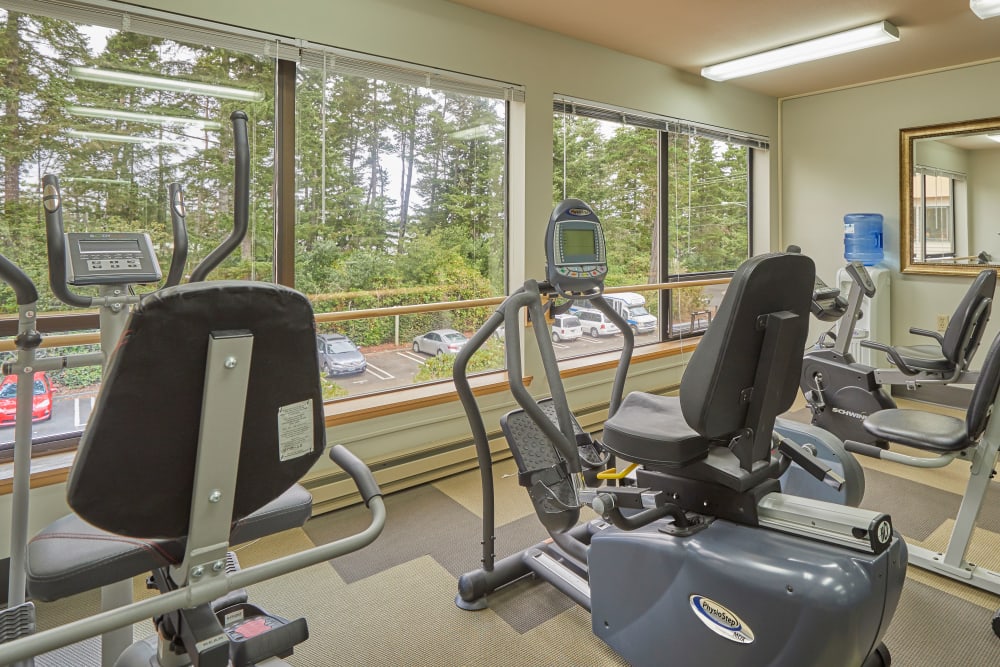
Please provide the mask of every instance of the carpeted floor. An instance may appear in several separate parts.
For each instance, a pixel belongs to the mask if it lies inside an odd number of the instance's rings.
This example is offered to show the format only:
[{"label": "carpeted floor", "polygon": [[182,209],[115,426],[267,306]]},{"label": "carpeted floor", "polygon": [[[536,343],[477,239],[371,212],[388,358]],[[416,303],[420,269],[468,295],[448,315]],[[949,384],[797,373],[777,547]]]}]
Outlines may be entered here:
[{"label": "carpeted floor", "polygon": [[[288,661],[295,665],[334,666],[586,666],[625,665],[624,661],[591,634],[589,615],[547,585],[528,579],[490,597],[491,608],[477,612],[460,611],[453,603],[457,576],[477,566],[480,555],[480,477],[475,469],[431,484],[387,496],[388,523],[382,537],[368,549],[252,588],[251,599],[276,614],[308,617],[311,636]],[[911,567],[898,609],[886,639],[896,667],[994,667],[1000,665],[1000,641],[990,629],[990,619],[1000,604],[1000,598]],[[923,471],[866,460],[867,493],[864,505],[892,513],[894,523],[910,543],[941,549],[960,500],[968,464],[955,463],[943,470]],[[313,518],[304,528],[255,542],[239,550],[241,563],[248,565],[353,533],[367,523],[367,514],[360,506]],[[512,553],[545,537],[525,492],[518,486],[512,462],[506,460],[495,471],[497,493],[498,557]],[[1000,571],[1000,488],[994,483],[982,512],[972,548],[972,560]],[[39,624],[46,627],[95,610],[97,594],[86,594],[58,603],[38,606]],[[152,631],[149,624],[135,627],[137,639]],[[73,657],[59,664],[87,664]]]}]

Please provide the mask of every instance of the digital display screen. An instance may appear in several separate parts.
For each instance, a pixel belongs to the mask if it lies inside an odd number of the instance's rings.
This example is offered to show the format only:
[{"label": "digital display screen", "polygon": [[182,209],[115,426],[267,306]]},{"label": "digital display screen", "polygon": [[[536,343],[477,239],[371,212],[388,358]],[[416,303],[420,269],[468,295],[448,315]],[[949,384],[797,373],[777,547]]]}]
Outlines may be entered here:
[{"label": "digital display screen", "polygon": [[596,240],[596,232],[592,229],[562,229],[562,248],[564,257],[595,257],[597,253]]},{"label": "digital display screen", "polygon": [[79,239],[79,251],[82,253],[136,253],[140,252],[140,246],[138,240],[134,239],[125,239],[121,240],[107,239],[89,240]]}]

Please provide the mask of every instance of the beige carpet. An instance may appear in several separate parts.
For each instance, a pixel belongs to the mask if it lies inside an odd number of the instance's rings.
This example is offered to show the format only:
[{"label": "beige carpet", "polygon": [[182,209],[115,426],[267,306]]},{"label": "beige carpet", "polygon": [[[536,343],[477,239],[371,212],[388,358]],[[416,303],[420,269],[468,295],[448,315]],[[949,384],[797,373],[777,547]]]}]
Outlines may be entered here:
[{"label": "beige carpet", "polygon": [[[480,496],[478,471],[471,471],[387,497],[388,521],[384,534],[369,549],[252,588],[251,600],[280,615],[308,617],[311,636],[288,661],[295,665],[336,666],[597,666],[626,664],[591,633],[589,615],[545,584],[528,579],[490,597],[491,608],[477,613],[459,610],[453,603],[458,575],[477,566],[480,555]],[[995,667],[1000,665],[1000,641],[990,629],[990,619],[1000,604],[1000,598],[911,567],[902,599],[886,639],[897,667]],[[863,461],[868,471],[866,504],[891,513],[897,526],[910,542],[933,548],[942,545],[959,502],[967,464],[957,463],[942,471],[921,471],[883,463]],[[238,550],[244,566],[353,533],[368,522],[364,509],[353,507],[312,519],[304,528],[255,542]],[[498,557],[515,552],[545,537],[525,493],[518,485],[509,460],[496,467]],[[1000,571],[1000,489],[994,484],[973,542],[972,557]],[[46,626],[94,611],[97,596],[89,593],[61,603],[39,605],[39,624]],[[138,625],[135,636],[148,635],[151,625]]]}]

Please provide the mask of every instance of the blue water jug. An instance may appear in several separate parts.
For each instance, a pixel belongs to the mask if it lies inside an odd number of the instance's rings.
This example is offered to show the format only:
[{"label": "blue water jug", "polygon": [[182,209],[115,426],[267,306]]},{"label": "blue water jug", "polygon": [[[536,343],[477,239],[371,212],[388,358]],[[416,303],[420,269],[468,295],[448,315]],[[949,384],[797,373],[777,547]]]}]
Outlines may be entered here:
[{"label": "blue water jug", "polygon": [[844,215],[844,256],[847,261],[858,261],[867,266],[873,266],[884,258],[883,245],[883,215],[875,213],[856,213]]}]

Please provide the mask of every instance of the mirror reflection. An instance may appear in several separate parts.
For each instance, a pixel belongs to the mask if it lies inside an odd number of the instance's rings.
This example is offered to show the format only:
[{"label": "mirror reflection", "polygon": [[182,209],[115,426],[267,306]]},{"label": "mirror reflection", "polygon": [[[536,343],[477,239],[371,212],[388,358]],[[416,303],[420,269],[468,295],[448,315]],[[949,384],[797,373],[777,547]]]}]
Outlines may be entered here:
[{"label": "mirror reflection", "polygon": [[977,273],[984,265],[1000,263],[1000,180],[1000,118],[901,130],[901,246],[901,265],[905,272],[944,273]]}]

